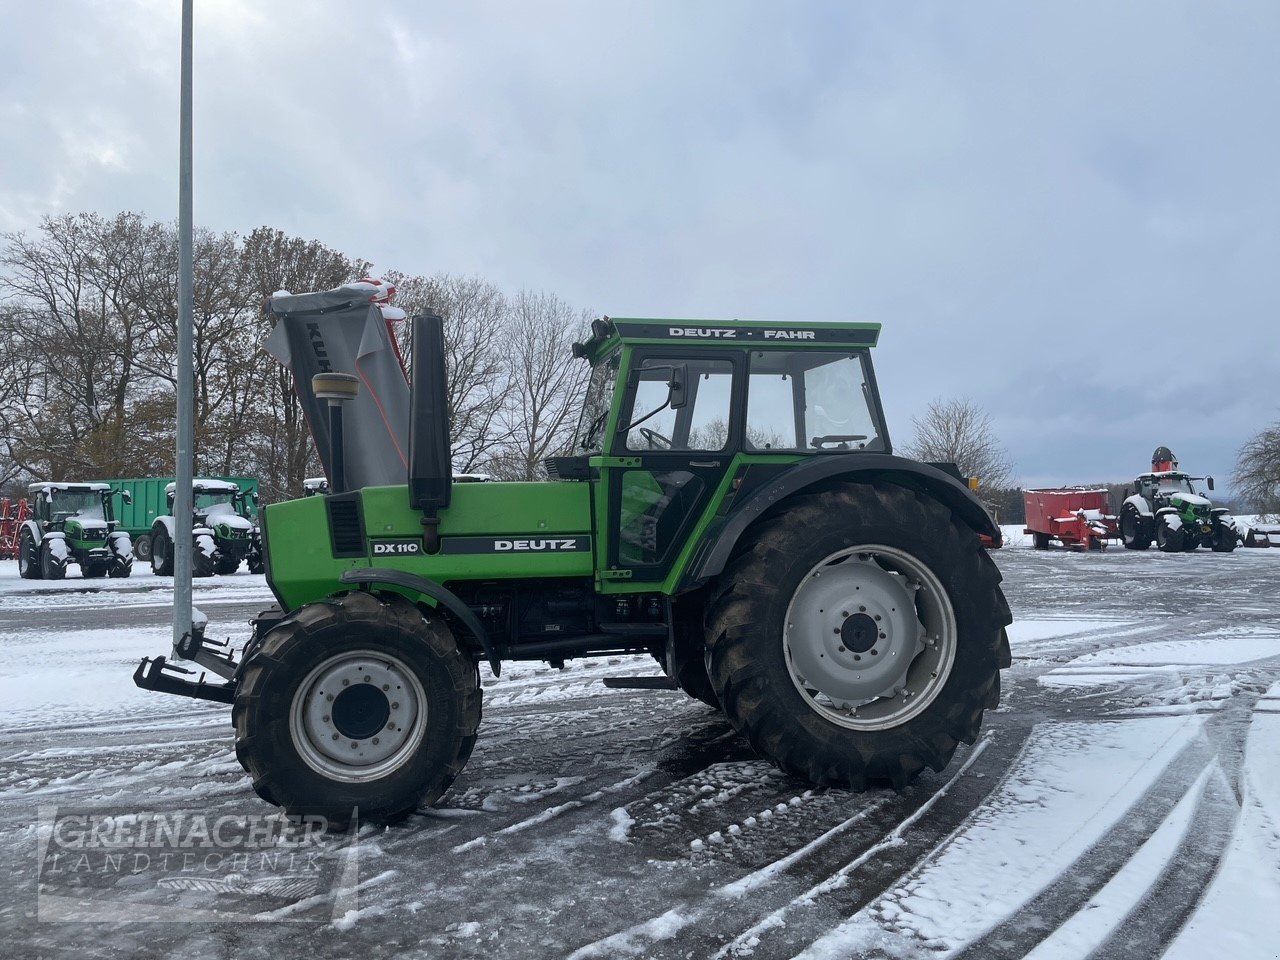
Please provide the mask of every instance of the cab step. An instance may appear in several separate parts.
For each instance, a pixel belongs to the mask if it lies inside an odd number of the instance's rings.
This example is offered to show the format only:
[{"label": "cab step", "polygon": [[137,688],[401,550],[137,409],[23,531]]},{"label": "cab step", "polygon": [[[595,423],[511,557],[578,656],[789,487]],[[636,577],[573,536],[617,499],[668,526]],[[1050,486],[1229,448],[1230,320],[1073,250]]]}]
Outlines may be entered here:
[{"label": "cab step", "polygon": [[665,676],[657,676],[653,677],[608,677],[603,679],[604,685],[609,688],[622,689],[675,690],[680,689],[675,681]]}]

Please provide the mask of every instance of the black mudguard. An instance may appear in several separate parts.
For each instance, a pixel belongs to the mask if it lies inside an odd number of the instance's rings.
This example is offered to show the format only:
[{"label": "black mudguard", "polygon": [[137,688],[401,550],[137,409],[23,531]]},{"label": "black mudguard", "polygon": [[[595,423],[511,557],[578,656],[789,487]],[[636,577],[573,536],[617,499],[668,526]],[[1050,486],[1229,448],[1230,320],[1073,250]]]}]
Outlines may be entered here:
[{"label": "black mudguard", "polygon": [[959,477],[929,464],[889,454],[859,453],[846,455],[814,457],[790,467],[754,488],[741,500],[730,504],[727,513],[715,521],[705,535],[681,583],[681,590],[693,589],[722,572],[738,540],[759,517],[794,494],[827,481],[838,480],[891,483],[922,492],[944,504],[979,535],[988,537],[997,548],[1003,542],[1000,530],[981,502]]}]

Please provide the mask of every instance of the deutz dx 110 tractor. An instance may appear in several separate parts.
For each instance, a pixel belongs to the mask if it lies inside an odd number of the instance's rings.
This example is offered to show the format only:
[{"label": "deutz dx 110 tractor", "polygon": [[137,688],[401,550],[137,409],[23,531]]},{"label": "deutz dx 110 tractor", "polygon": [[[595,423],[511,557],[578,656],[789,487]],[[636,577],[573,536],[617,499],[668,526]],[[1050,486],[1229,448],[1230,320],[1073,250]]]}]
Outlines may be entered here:
[{"label": "deutz dx 110 tractor", "polygon": [[[201,577],[234,573],[243,561],[247,561],[250,573],[263,573],[263,561],[259,528],[252,518],[247,496],[237,484],[227,481],[197,478],[193,484],[193,502],[192,535],[194,539],[193,575]],[[170,482],[165,489],[170,515],[156,517],[151,532],[151,566],[155,575],[172,576],[174,567],[173,542],[179,526],[172,514],[176,485]]]},{"label": "deutz dx 110 tractor", "polygon": [[[942,771],[961,742],[975,742],[985,710],[997,705],[1011,614],[980,534],[998,547],[1001,532],[956,472],[893,455],[870,358],[880,325],[601,319],[573,352],[592,367],[576,437],[568,454],[548,459],[546,482],[451,482],[442,321],[415,317],[406,485],[345,490],[341,472],[331,468],[331,492],[270,505],[263,512],[268,581],[279,605],[260,614],[240,659],[211,649],[197,630],[175,652],[224,679],[217,683],[158,658],[140,663],[134,681],[146,688],[231,703],[237,755],[261,797],[296,814],[392,821],[440,798],[469,759],[481,717],[480,663],[499,676],[504,660],[535,660],[559,667],[570,658],[632,654],[657,658],[666,676],[617,679],[610,686],[677,688],[720,710],[762,757],[808,782],[862,790],[872,785],[904,786],[926,768]],[[327,371],[315,377],[316,396],[354,395],[357,377]]]},{"label": "deutz dx 110 tractor", "polygon": [[1123,503],[1119,519],[1119,531],[1124,547],[1144,551],[1154,541],[1162,552],[1193,551],[1202,544],[1216,552],[1232,552],[1240,539],[1240,535],[1227,509],[1214,507],[1209,499],[1195,490],[1193,481],[1204,480],[1210,492],[1214,489],[1213,477],[1193,477],[1178,469],[1178,463],[1168,447],[1158,447],[1153,455],[1152,472],[1139,475],[1134,482],[1134,492]]},{"label": "deutz dx 110 tractor", "polygon": [[133,563],[132,543],[128,533],[119,530],[113,509],[113,498],[118,495],[128,501],[130,493],[113,489],[107,483],[62,483],[42,482],[29,485],[33,516],[23,523],[19,536],[18,563],[22,578],[59,580],[65,577],[68,564],[78,564],[84,578],[129,577]]}]

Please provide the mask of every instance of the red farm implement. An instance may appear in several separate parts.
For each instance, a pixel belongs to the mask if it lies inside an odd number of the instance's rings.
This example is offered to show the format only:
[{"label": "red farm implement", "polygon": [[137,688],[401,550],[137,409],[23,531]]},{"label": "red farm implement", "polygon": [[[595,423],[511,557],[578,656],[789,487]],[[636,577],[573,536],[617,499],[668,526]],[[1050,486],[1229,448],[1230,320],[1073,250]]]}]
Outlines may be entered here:
[{"label": "red farm implement", "polygon": [[1067,547],[1075,549],[1103,549],[1106,541],[1118,537],[1116,517],[1107,513],[1108,491],[1076,488],[1025,490],[1026,528],[1024,532],[1032,535],[1036,549],[1046,549],[1055,538]]},{"label": "red farm implement", "polygon": [[19,532],[23,523],[30,515],[28,501],[20,498],[12,501],[6,498],[0,500],[0,560],[17,559],[19,540]]}]

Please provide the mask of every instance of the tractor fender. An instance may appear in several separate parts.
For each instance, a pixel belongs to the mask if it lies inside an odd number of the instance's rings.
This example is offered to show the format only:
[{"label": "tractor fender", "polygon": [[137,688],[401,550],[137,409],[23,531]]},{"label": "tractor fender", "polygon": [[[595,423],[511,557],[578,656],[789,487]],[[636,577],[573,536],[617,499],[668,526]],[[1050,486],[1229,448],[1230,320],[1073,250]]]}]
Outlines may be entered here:
[{"label": "tractor fender", "polygon": [[1149,517],[1153,515],[1150,505],[1146,499],[1137,493],[1128,497],[1124,502],[1123,506],[1133,506],[1141,516]]},{"label": "tractor fender", "polygon": [[1178,515],[1179,511],[1176,507],[1168,506],[1159,508],[1155,513],[1156,516],[1173,515]]},{"label": "tractor fender", "polygon": [[215,540],[210,531],[198,527],[194,532],[194,546],[203,552],[208,557],[213,558],[218,552]]},{"label": "tractor fender", "polygon": [[412,591],[445,607],[466,627],[479,642],[495,676],[500,676],[500,662],[487,631],[467,605],[455,594],[439,583],[404,571],[384,568],[360,568],[343,571],[339,579],[344,583],[366,587],[378,584],[393,586]]},{"label": "tractor fender", "polygon": [[152,530],[153,537],[157,527],[163,528],[172,543],[174,536],[174,517],[167,515],[163,515],[157,517],[153,523]]},{"label": "tractor fender", "polygon": [[793,495],[824,481],[835,480],[882,481],[921,491],[944,504],[978,534],[990,537],[997,546],[1003,541],[1001,531],[973,492],[957,478],[929,464],[889,454],[859,453],[850,455],[815,457],[789,468],[751,493],[746,500],[733,506],[722,524],[709,530],[685,577],[685,585],[692,586],[715,576],[723,571],[738,540],[755,521],[768,510]]},{"label": "tractor fender", "polygon": [[36,520],[28,519],[21,525],[20,530],[25,530],[31,532],[34,544],[38,547],[47,535]]}]

